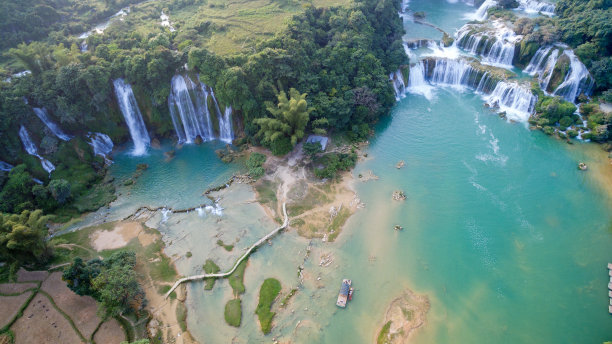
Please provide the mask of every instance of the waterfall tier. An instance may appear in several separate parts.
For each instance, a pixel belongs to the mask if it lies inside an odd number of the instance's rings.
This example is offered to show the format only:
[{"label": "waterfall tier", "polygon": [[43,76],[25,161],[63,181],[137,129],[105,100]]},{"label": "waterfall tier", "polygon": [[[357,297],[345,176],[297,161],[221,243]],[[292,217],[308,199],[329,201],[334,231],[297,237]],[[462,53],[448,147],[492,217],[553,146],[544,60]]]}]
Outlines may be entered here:
[{"label": "waterfall tier", "polygon": [[518,0],[519,5],[519,9],[527,13],[541,13],[548,16],[553,16],[555,9],[555,5],[551,3],[534,0]]},{"label": "waterfall tier", "polygon": [[210,114],[207,106],[209,93],[205,84],[196,85],[191,79],[186,76],[175,75],[172,80],[172,89],[168,101],[170,113],[177,136],[180,143],[193,143],[198,136],[204,141],[209,141],[214,139],[214,134]]},{"label": "waterfall tier", "polygon": [[55,170],[55,166],[49,161],[38,154],[38,149],[35,144],[31,139],[29,134],[26,128],[22,125],[19,131],[19,136],[21,140],[25,150],[30,155],[36,156],[40,161],[44,170],[50,173]]},{"label": "waterfall tier", "polygon": [[140,111],[132,90],[131,86],[122,79],[116,79],[113,82],[118,103],[127,125],[129,129],[130,135],[134,144],[134,148],[132,154],[137,156],[145,154],[150,143],[150,138],[145,125]]},{"label": "waterfall tier", "polygon": [[594,84],[593,78],[592,78],[584,64],[579,60],[571,49],[565,49],[563,54],[569,58],[570,62],[570,66],[568,72],[566,73],[564,81],[555,89],[554,94],[560,96],[566,100],[572,102],[574,102],[581,93],[590,94]]},{"label": "waterfall tier", "polygon": [[390,74],[389,77],[395,92],[396,98],[396,100],[400,100],[401,98],[405,96],[406,88],[403,75],[401,71],[402,70],[398,70]]},{"label": "waterfall tier", "polygon": [[6,162],[2,161],[0,161],[0,171],[8,171],[13,170],[11,169],[15,167],[14,166]]},{"label": "waterfall tier", "polygon": [[473,15],[472,18],[473,19],[477,20],[482,21],[486,19],[488,14],[487,13],[488,9],[497,5],[497,1],[493,0],[485,0]]},{"label": "waterfall tier", "polygon": [[511,69],[514,57],[515,49],[516,44],[524,37],[515,34],[513,30],[509,28],[500,21],[493,21],[491,27],[484,27],[479,24],[466,24],[458,31],[456,41],[458,46],[463,49],[472,54],[481,57],[481,63]]},{"label": "waterfall tier", "polygon": [[504,81],[501,81],[497,83],[495,88],[492,93],[485,98],[487,104],[498,107],[505,112],[508,119],[520,122],[526,122],[535,109],[535,105],[537,101],[537,97],[533,95],[529,89],[518,84]]},{"label": "waterfall tier", "polygon": [[44,108],[32,108],[38,118],[46,125],[55,136],[64,141],[69,141],[72,137],[64,133],[60,127],[55,123],[49,119],[47,110]]},{"label": "waterfall tier", "polygon": [[223,116],[219,118],[219,139],[224,142],[228,143],[232,143],[233,139],[234,139],[233,135],[232,124],[232,117],[231,119],[232,110],[231,105],[225,108]]},{"label": "waterfall tier", "polygon": [[111,162],[108,156],[112,151],[114,147],[113,143],[109,136],[105,134],[96,132],[91,132],[87,134],[89,139],[90,139],[89,143],[92,147],[95,155],[99,155],[103,157],[107,163]]}]

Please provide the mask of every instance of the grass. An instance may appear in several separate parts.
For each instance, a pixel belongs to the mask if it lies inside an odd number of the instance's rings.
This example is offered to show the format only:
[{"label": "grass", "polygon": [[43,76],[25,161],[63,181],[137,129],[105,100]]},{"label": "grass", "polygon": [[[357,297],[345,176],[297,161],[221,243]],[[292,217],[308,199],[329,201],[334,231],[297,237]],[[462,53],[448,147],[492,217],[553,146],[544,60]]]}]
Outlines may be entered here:
[{"label": "grass", "polygon": [[[170,290],[171,286],[169,285],[163,285],[158,288],[158,292],[160,295],[164,295]],[[173,291],[169,296],[171,300],[173,300],[177,298],[177,295],[175,291]]]},{"label": "grass", "polygon": [[[209,274],[213,273],[217,273],[221,270],[220,269],[211,259],[207,259],[203,267],[205,273]],[[204,289],[207,290],[212,290],[214,286],[216,279],[217,278],[208,278],[206,279],[205,280],[205,285]]]},{"label": "grass", "polygon": [[187,317],[187,309],[185,305],[181,302],[180,301],[177,305],[176,312],[176,317],[180,327],[183,332],[187,332],[187,325],[186,321]]},{"label": "grass", "polygon": [[235,327],[239,327],[241,323],[242,312],[241,305],[241,299],[233,299],[228,301],[225,307],[224,317],[227,324]]},{"label": "grass", "polygon": [[276,192],[277,186],[275,182],[264,180],[259,183],[255,185],[256,190],[258,195],[258,201],[262,204],[268,205],[271,209],[276,210],[278,201],[276,196]]},{"label": "grass", "polygon": [[245,287],[243,282],[244,274],[246,267],[248,259],[244,259],[238,266],[234,272],[228,278],[229,283],[233,290],[235,295],[237,296],[245,292]]},{"label": "grass", "polygon": [[309,188],[304,198],[298,201],[294,201],[287,205],[287,212],[293,216],[297,216],[322,204],[328,203],[330,201],[328,197],[322,192],[313,188]]},{"label": "grass", "polygon": [[298,290],[297,288],[294,288],[285,296],[280,304],[281,309],[282,308],[286,307],[286,306],[291,298],[296,294]]},{"label": "grass", "polygon": [[389,337],[391,322],[392,321],[388,321],[382,328],[377,337],[377,344],[383,344],[390,343]]},{"label": "grass", "polygon": [[231,252],[233,250],[234,246],[234,245],[225,244],[220,238],[218,241],[217,239],[217,244],[218,246],[222,246],[226,251]]},{"label": "grass", "polygon": [[281,283],[277,279],[271,278],[267,278],[263,283],[260,289],[259,298],[259,302],[255,312],[258,316],[262,332],[266,334],[270,333],[272,326],[272,321],[276,313],[270,311],[272,304],[278,295],[281,289]]},{"label": "grass", "polygon": [[328,231],[330,234],[328,238],[329,242],[333,242],[337,237],[340,233],[343,226],[351,214],[349,210],[344,206],[337,215],[332,221],[332,222],[328,228]]}]

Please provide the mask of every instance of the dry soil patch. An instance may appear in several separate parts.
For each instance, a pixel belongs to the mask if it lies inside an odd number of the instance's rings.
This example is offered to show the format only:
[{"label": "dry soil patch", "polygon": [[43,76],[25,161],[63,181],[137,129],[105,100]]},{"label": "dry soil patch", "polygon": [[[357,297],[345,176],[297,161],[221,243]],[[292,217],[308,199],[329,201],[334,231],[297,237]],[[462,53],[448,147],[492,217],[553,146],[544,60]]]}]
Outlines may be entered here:
[{"label": "dry soil patch", "polygon": [[42,284],[41,289],[48,293],[54,300],[57,306],[69,316],[82,334],[89,339],[102,319],[96,315],[97,307],[95,300],[89,296],[81,296],[76,294],[67,287],[66,282],[61,279],[62,274],[59,272],[53,272]]},{"label": "dry soil patch", "polygon": [[42,281],[48,276],[48,272],[46,271],[28,271],[22,268],[17,272],[17,281],[19,282],[36,281]]},{"label": "dry soil patch", "polygon": [[31,288],[34,288],[38,285],[35,283],[8,283],[4,284],[0,284],[0,293],[3,294],[8,294],[21,293]]},{"label": "dry soil patch", "polygon": [[111,319],[103,323],[95,334],[94,339],[95,343],[114,344],[118,344],[126,340],[125,335],[123,330],[119,324],[115,319]]},{"label": "dry soil patch", "polygon": [[27,292],[17,296],[0,296],[0,309],[2,310],[0,313],[0,327],[3,327],[9,323],[15,316],[18,312],[21,307],[27,300],[30,296],[32,292]]},{"label": "dry soil patch", "polygon": [[73,329],[68,321],[55,309],[47,298],[39,293],[34,298],[21,317],[15,322],[11,328],[15,335],[15,344],[26,344],[35,343],[39,344],[46,343],[52,344],[61,343],[81,343],[81,339]]},{"label": "dry soil patch", "polygon": [[129,241],[137,237],[144,247],[156,240],[153,234],[145,233],[141,223],[137,222],[118,222],[112,230],[102,230],[94,232],[90,237],[92,247],[98,251],[121,248],[127,245]]}]

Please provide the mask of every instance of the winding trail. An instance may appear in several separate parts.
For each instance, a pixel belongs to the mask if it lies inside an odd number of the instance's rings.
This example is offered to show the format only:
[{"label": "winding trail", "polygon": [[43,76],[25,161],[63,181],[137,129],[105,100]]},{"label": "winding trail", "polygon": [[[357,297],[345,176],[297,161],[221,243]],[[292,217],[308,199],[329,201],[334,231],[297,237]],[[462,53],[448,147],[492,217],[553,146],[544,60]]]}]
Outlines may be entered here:
[{"label": "winding trail", "polygon": [[185,282],[193,281],[208,278],[223,278],[228,277],[237,269],[238,265],[250,255],[254,249],[258,247],[266,241],[278,233],[278,232],[287,227],[289,220],[286,209],[286,203],[283,203],[283,207],[284,221],[282,225],[272,231],[252,245],[248,249],[236,262],[232,268],[228,271],[224,273],[206,274],[195,275],[179,279],[165,295],[164,298],[168,298],[169,295],[181,284]]}]

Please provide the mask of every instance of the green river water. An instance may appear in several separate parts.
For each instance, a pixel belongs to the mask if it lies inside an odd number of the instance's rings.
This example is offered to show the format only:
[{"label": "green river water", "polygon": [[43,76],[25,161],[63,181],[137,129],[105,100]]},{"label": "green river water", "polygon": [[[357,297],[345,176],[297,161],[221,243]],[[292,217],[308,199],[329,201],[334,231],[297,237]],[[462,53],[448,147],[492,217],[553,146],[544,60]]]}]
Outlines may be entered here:
[{"label": "green river water", "polygon": [[[251,256],[245,277],[246,293],[242,295],[243,311],[242,326],[237,329],[224,324],[223,307],[233,294],[227,281],[218,281],[213,291],[205,291],[201,282],[188,285],[188,326],[195,338],[206,343],[244,343],[271,342],[273,338],[300,343],[370,343],[375,340],[388,304],[406,288],[428,296],[431,304],[426,323],[410,340],[416,343],[598,343],[612,339],[612,318],[608,313],[606,262],[612,261],[612,238],[609,196],[590,170],[584,173],[576,168],[579,161],[593,162],[591,144],[570,145],[526,128],[524,124],[506,122],[486,107],[478,94],[438,88],[431,100],[412,94],[399,101],[389,117],[380,122],[367,150],[369,158],[357,165],[354,176],[370,169],[381,179],[355,185],[358,196],[367,205],[350,218],[335,244],[301,238],[293,231],[285,232]],[[167,219],[158,214],[146,224],[160,229],[167,244],[166,254],[184,257],[176,260],[180,275],[199,273],[206,258],[214,258],[223,270],[228,269],[245,248],[276,226],[253,201],[253,193],[248,186],[236,185],[220,195],[221,216],[207,212],[169,215]],[[208,202],[200,193],[210,185],[217,185],[240,168],[240,164],[223,165],[213,152],[222,145],[211,143],[201,146],[186,146],[179,150],[172,161],[164,163],[163,150],[152,150],[147,157],[116,156],[113,172],[117,178],[127,178],[139,162],[151,164],[128,194],[124,194],[108,213],[117,218],[144,204],[186,207]],[[266,277],[279,278],[285,290],[298,286],[297,266],[304,265],[304,283],[288,307],[278,311],[271,335],[262,336],[255,314],[259,288]],[[460,2],[413,0],[410,7],[427,12],[427,20],[451,32],[466,22],[465,15],[475,9]],[[342,277],[352,279],[357,292],[346,310],[335,307],[335,302]],[[416,24],[407,24],[408,38],[439,38],[439,34]],[[319,256],[331,252],[335,262],[329,267],[319,267]],[[409,196],[405,202],[391,201],[391,193],[400,188]],[[218,238],[237,246],[229,253],[215,243]],[[407,162],[403,170],[394,168],[399,159]],[[394,224],[403,225],[404,231],[393,231]],[[307,245],[311,244],[310,258],[305,259]],[[184,258],[185,251],[191,251],[194,257]]]}]

